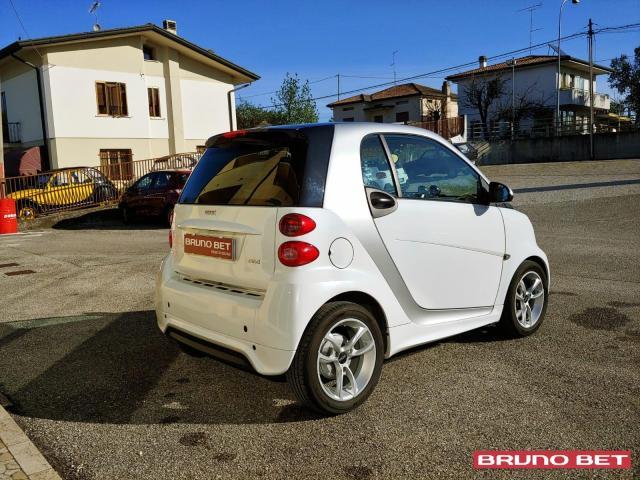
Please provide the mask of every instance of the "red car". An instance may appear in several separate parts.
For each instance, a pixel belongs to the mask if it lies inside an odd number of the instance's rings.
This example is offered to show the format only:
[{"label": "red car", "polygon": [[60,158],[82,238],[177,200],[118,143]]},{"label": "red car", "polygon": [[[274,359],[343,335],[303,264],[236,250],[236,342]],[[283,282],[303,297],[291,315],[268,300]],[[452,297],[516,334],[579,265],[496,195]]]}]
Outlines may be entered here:
[{"label": "red car", "polygon": [[174,207],[191,172],[190,170],[161,170],[144,175],[125,191],[120,201],[119,206],[124,222],[129,223],[134,217],[158,217],[170,225]]}]

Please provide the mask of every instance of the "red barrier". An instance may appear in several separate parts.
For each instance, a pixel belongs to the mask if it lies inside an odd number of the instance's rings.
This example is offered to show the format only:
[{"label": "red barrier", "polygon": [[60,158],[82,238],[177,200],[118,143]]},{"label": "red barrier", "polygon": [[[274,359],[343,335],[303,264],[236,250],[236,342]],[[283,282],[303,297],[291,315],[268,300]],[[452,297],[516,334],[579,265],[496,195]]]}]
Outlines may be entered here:
[{"label": "red barrier", "polygon": [[12,234],[17,233],[18,229],[15,201],[10,198],[0,199],[0,234]]}]

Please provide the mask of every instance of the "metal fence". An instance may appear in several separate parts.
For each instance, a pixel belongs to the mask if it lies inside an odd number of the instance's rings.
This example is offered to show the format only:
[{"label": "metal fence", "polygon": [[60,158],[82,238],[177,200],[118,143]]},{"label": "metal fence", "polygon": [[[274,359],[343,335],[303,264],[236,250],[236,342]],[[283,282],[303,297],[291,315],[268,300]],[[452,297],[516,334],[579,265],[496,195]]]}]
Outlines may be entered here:
[{"label": "metal fence", "polygon": [[[557,122],[553,119],[539,119],[531,120],[527,119],[520,122],[513,123],[508,121],[489,121],[485,128],[479,121],[470,122],[467,135],[468,140],[502,140],[532,138],[543,138],[576,135],[589,135],[589,120],[585,119],[566,122]],[[615,133],[640,130],[640,124],[633,118],[613,118],[605,120],[599,120],[594,123],[594,133]]]},{"label": "metal fence", "polygon": [[156,171],[168,169],[193,169],[202,155],[198,153],[183,153],[158,158],[133,161],[130,154],[119,153],[106,155],[101,152],[100,165],[95,167],[72,167],[45,172],[34,175],[4,178],[0,178],[0,198],[8,197],[16,200],[16,212],[20,218],[28,219],[56,212],[101,205],[116,204],[123,192],[144,175]]}]

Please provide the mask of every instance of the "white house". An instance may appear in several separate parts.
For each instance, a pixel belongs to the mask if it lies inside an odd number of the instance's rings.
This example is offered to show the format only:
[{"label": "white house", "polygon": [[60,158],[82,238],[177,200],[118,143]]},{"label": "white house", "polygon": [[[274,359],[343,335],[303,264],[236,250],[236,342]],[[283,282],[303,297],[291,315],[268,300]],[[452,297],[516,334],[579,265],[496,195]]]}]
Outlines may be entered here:
[{"label": "white house", "polygon": [[[536,122],[543,124],[552,122],[557,103],[558,56],[531,55],[488,66],[486,56],[480,56],[478,68],[448,76],[447,80],[456,83],[459,102],[459,115],[466,115],[472,127],[480,122],[480,115],[477,107],[469,104],[468,93],[477,89],[492,79],[501,78],[502,88],[501,95],[492,102],[488,110],[488,121],[494,121],[499,110],[509,109],[512,103],[512,98],[516,100],[515,112],[518,110],[518,103],[527,101],[537,106],[535,117],[527,120],[531,126]],[[561,59],[560,105],[562,125],[588,125],[591,90],[596,91],[596,76],[611,72],[609,68],[597,65],[593,68],[594,81],[592,87],[589,78],[589,65],[587,61],[562,54]],[[609,112],[610,100],[607,94],[594,93],[594,109],[597,114]]]},{"label": "white house", "polygon": [[257,75],[225,59],[178,36],[175,22],[165,20],[163,29],[153,24],[15,42],[0,50],[0,79],[2,131],[4,149],[42,146],[45,167],[55,168],[82,165],[93,166],[129,159],[143,159],[196,150],[211,135],[233,129],[235,124],[234,86],[259,79]]},{"label": "white house", "polygon": [[334,121],[347,122],[351,121],[360,122],[366,121],[384,123],[407,122],[423,122],[445,118],[450,118],[458,116],[457,96],[451,93],[449,83],[444,82],[441,90],[414,83],[395,85],[386,89],[370,94],[361,94],[339,100],[327,105],[333,112]]}]

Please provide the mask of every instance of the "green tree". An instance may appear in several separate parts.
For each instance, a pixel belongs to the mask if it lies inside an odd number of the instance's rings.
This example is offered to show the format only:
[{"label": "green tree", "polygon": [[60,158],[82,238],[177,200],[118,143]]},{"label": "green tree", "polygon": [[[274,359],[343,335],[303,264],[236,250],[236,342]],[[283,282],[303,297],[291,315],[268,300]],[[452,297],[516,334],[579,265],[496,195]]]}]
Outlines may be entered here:
[{"label": "green tree", "polygon": [[272,107],[263,107],[255,105],[245,100],[240,102],[236,107],[237,127],[241,129],[270,125],[309,123],[314,123],[318,121],[318,114],[315,102],[313,101],[308,81],[301,81],[295,73],[292,77],[288,72],[275,96],[271,99]]},{"label": "green tree", "polygon": [[308,80],[303,81],[299,79],[298,74],[291,75],[287,73],[280,88],[276,93],[275,98],[272,98],[273,109],[280,115],[284,124],[314,123],[318,121],[318,111],[314,100],[313,100]]},{"label": "green tree", "polygon": [[625,96],[622,100],[623,105],[631,112],[636,113],[636,124],[640,124],[640,46],[635,48],[633,61],[625,54],[613,59],[610,65],[613,71],[609,77],[609,83],[611,87],[617,90],[620,94]]},{"label": "green tree", "polygon": [[244,129],[261,126],[281,124],[284,123],[279,113],[272,110],[255,105],[245,100],[239,103],[236,107],[237,128]]}]

